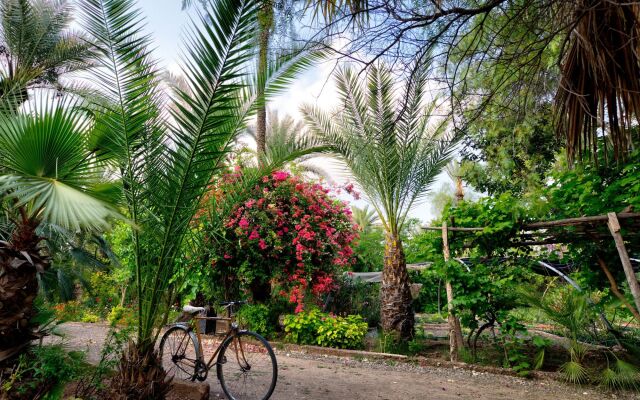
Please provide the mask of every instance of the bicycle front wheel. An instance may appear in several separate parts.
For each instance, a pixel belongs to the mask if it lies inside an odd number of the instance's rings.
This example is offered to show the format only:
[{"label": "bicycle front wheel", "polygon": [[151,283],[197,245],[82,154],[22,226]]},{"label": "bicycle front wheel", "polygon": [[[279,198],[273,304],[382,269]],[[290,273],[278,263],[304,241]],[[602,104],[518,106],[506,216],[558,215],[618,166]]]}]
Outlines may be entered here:
[{"label": "bicycle front wheel", "polygon": [[277,364],[275,355],[270,345],[263,337],[256,333],[248,331],[241,331],[227,339],[222,345],[217,364],[217,374],[224,392],[230,400],[268,400],[275,389],[277,378]]},{"label": "bicycle front wheel", "polygon": [[167,378],[194,381],[197,376],[198,369],[202,361],[202,357],[196,336],[189,328],[177,325],[170,328],[163,336],[160,343],[160,352],[163,368],[167,373]]}]

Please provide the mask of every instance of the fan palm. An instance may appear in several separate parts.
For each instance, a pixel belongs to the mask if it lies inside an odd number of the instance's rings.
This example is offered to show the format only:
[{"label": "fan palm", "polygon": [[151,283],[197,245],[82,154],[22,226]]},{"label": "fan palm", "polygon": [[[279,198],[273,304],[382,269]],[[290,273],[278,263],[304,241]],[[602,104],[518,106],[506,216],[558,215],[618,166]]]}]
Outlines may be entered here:
[{"label": "fan palm", "polygon": [[348,69],[340,71],[337,76],[337,86],[343,106],[335,115],[329,115],[314,107],[305,106],[302,110],[306,122],[311,131],[332,147],[339,160],[343,161],[376,211],[385,232],[385,252],[381,293],[382,306],[381,311],[382,325],[385,332],[397,332],[403,339],[413,336],[414,321],[407,269],[400,233],[407,220],[407,214],[414,204],[424,198],[429,187],[436,177],[449,161],[453,146],[453,139],[445,137],[445,123],[434,124],[430,116],[435,104],[425,108],[422,100],[426,82],[426,73],[423,68],[417,69],[412,80],[406,82],[402,96],[403,101],[396,105],[391,71],[383,66],[369,69],[366,82],[358,81],[357,75]]},{"label": "fan palm", "polygon": [[[136,227],[132,233],[138,306],[137,338],[124,355],[113,385],[117,397],[153,399],[163,398],[167,391],[165,377],[154,350],[159,328],[166,319],[173,295],[171,281],[183,253],[196,253],[198,249],[184,251],[197,243],[190,233],[190,223],[202,204],[201,199],[214,175],[223,166],[229,146],[243,129],[255,109],[257,96],[250,83],[248,63],[253,57],[252,36],[257,24],[256,17],[258,6],[255,0],[213,0],[199,15],[199,22],[190,30],[184,51],[186,56],[183,62],[184,88],[176,88],[170,104],[163,104],[159,74],[149,51],[150,39],[141,32],[144,22],[131,0],[84,0],[81,4],[83,24],[100,56],[96,61],[94,81],[108,100],[96,106],[96,126],[103,132],[97,143],[106,151],[114,154],[123,184],[128,216]],[[305,67],[315,60],[317,54],[300,54],[282,60],[263,77],[267,96],[278,92]]]},{"label": "fan palm", "polygon": [[14,111],[28,98],[27,89],[36,86],[60,86],[59,77],[64,74],[87,66],[86,59],[89,54],[89,47],[81,38],[67,29],[71,21],[72,6],[65,0],[3,0],[0,6],[0,104],[5,111]]},{"label": "fan palm", "polygon": [[68,102],[59,102],[55,104],[38,106],[31,114],[25,115],[0,114],[0,169],[3,173],[0,177],[0,193],[5,197],[4,202],[8,208],[7,217],[13,219],[8,240],[0,242],[0,338],[0,351],[5,356],[9,356],[27,343],[31,337],[30,319],[34,316],[33,303],[38,291],[37,273],[46,271],[49,265],[48,256],[44,254],[40,245],[42,239],[36,231],[43,223],[55,224],[74,231],[82,228],[101,229],[107,225],[107,218],[119,215],[112,206],[114,189],[104,178],[101,157],[97,157],[90,145],[93,128],[86,115]]}]

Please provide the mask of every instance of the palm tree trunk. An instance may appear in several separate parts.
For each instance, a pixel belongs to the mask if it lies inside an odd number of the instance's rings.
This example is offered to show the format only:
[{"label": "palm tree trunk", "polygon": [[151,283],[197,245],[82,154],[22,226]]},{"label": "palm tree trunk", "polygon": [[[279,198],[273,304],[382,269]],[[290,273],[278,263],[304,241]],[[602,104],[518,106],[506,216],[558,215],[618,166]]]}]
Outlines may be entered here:
[{"label": "palm tree trunk", "polygon": [[385,240],[385,251],[383,272],[382,276],[381,299],[381,312],[382,328],[385,333],[397,333],[401,339],[409,339],[413,337],[415,322],[408,274],[406,266],[406,262],[401,240],[397,234],[387,233]]},{"label": "palm tree trunk", "polygon": [[50,265],[47,257],[42,255],[38,247],[40,240],[35,231],[38,225],[36,221],[31,220],[23,216],[22,222],[15,230],[9,243],[0,241],[0,360],[4,360],[15,353],[33,338],[31,330],[30,320],[34,315],[34,302],[38,293],[38,287],[37,272],[43,272]]},{"label": "palm tree trunk", "polygon": [[259,102],[257,111],[256,134],[257,149],[258,155],[263,155],[266,151],[266,104],[264,96],[265,83],[263,78],[267,75],[268,67],[268,56],[270,36],[270,32],[273,21],[273,9],[271,1],[264,0],[258,16],[260,29],[259,36],[259,48],[258,71],[260,79],[258,79],[258,96]]}]

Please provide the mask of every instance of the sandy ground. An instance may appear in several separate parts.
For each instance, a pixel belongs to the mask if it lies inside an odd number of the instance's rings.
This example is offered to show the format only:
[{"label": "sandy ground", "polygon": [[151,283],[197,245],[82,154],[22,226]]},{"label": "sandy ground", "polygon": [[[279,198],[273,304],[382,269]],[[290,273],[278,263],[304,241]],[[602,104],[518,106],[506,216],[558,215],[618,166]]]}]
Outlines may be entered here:
[{"label": "sandy ground", "polygon": [[[384,399],[393,400],[430,399],[516,400],[589,399],[640,399],[640,395],[635,394],[607,393],[592,387],[577,387],[549,380],[528,380],[507,376],[457,369],[422,367],[413,364],[327,356],[315,356],[276,350],[279,369],[278,383],[272,399],[281,400],[314,399],[320,400],[335,399]],[[62,341],[68,348],[88,351],[89,361],[96,362],[108,328],[100,324],[66,323],[59,328],[65,337],[50,339],[46,341]],[[213,399],[225,398],[214,373],[208,375]]]}]

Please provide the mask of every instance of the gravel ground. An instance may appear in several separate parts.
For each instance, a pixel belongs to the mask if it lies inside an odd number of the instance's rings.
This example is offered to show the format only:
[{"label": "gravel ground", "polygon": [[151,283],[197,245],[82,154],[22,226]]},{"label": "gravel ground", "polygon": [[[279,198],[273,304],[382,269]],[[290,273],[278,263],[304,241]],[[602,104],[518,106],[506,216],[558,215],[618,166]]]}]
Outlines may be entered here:
[{"label": "gravel ground", "polygon": [[[640,395],[629,393],[607,393],[592,387],[575,387],[551,380],[530,380],[470,370],[432,367],[403,362],[371,360],[359,357],[355,359],[343,357],[310,355],[300,352],[276,350],[279,369],[278,383],[272,399],[281,400],[314,399],[320,400],[335,399],[400,399],[404,400],[419,399],[443,399],[505,400],[600,399],[640,399]],[[100,324],[66,323],[59,329],[66,335],[62,338],[53,338],[46,341],[62,341],[69,349],[87,350],[89,361],[96,362],[108,328]],[[211,385],[211,399],[225,398],[213,372],[207,380]]]}]

